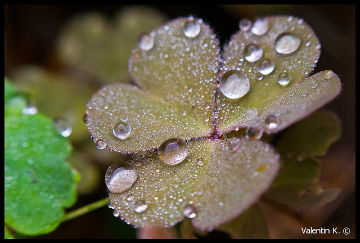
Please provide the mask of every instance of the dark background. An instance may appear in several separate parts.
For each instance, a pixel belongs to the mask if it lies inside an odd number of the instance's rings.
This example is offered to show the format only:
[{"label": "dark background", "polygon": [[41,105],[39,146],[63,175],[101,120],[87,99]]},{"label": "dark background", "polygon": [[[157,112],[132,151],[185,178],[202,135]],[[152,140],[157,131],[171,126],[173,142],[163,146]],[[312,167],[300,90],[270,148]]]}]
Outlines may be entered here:
[{"label": "dark background", "polygon": [[[254,19],[258,16],[278,14],[291,14],[303,18],[313,29],[322,44],[322,52],[315,72],[330,69],[340,76],[343,87],[340,96],[324,107],[335,112],[340,118],[343,126],[342,137],[331,147],[328,155],[323,160],[323,174],[324,185],[333,185],[341,187],[344,192],[342,197],[329,206],[330,213],[323,224],[332,227],[348,226],[352,231],[350,237],[355,237],[355,5],[239,5],[235,6],[229,5],[208,5],[151,5],[157,10],[170,19],[175,17],[192,15],[201,18],[212,26],[222,44],[226,43],[232,34],[239,30],[238,23],[241,18]],[[110,18],[124,6],[116,5],[5,5],[5,75],[10,76],[13,71],[25,64],[35,64],[50,69],[56,69],[53,58],[55,43],[64,24],[77,14],[89,11],[97,11],[105,14]],[[60,225],[58,229],[52,233],[38,238],[130,238],[135,237],[135,230],[118,219],[112,216],[112,211],[106,207]],[[101,185],[97,191],[83,198],[79,198],[73,209],[107,196],[104,185]]]}]

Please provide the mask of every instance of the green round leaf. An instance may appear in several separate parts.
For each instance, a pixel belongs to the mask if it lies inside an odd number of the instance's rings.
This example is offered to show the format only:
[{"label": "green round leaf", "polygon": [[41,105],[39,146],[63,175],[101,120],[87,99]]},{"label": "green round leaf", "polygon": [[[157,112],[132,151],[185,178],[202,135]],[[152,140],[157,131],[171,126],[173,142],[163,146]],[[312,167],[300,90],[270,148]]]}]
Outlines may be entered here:
[{"label": "green round leaf", "polygon": [[67,140],[59,135],[50,119],[40,114],[30,115],[17,114],[5,117],[5,223],[15,230],[26,235],[35,235],[47,233],[55,229],[62,219],[64,212],[64,208],[71,206],[75,202],[76,196],[75,191],[76,173],[63,160],[69,155],[71,148]]}]

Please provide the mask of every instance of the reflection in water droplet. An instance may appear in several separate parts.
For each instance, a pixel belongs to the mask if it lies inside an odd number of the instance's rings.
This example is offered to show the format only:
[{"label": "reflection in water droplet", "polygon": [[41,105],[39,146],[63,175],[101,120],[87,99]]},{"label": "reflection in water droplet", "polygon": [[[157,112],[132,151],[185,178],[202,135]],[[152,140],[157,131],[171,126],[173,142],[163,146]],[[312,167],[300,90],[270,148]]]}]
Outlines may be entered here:
[{"label": "reflection in water droplet", "polygon": [[144,202],[146,201],[140,200],[135,203],[135,207],[134,211],[137,213],[142,213],[146,211],[148,207],[148,205]]},{"label": "reflection in water droplet", "polygon": [[279,122],[278,118],[274,115],[270,115],[266,118],[265,122],[265,126],[269,129],[275,129],[279,126]]},{"label": "reflection in water droplet", "polygon": [[259,66],[259,72],[264,75],[268,75],[268,74],[272,73],[275,67],[274,61],[273,63],[272,61],[268,59],[264,59]]},{"label": "reflection in water droplet", "polygon": [[333,74],[333,72],[331,71],[327,71],[325,74],[325,79],[329,80],[330,79],[332,78]]},{"label": "reflection in water droplet", "polygon": [[187,146],[185,142],[182,139],[178,138],[171,138],[160,145],[158,152],[159,159],[166,164],[171,165],[175,165],[182,162],[186,157],[188,153]]},{"label": "reflection in water droplet", "polygon": [[194,19],[191,17],[186,21],[184,29],[184,35],[189,38],[194,38],[199,35],[199,34],[201,30],[201,25],[199,21]]},{"label": "reflection in water droplet", "polygon": [[122,121],[121,121],[115,125],[113,129],[113,132],[114,136],[122,140],[128,138],[131,132],[131,127],[129,123]]},{"label": "reflection in water droplet", "polygon": [[57,129],[61,135],[61,136],[65,137],[69,137],[70,136],[72,132],[72,128],[69,123],[68,120],[62,117],[61,117],[54,119],[54,124]]},{"label": "reflection in water droplet", "polygon": [[254,127],[250,127],[245,130],[245,134],[246,138],[251,139],[260,139],[262,137],[263,131],[260,129]]},{"label": "reflection in water droplet", "polygon": [[120,214],[118,210],[114,209],[113,214],[114,217],[119,217]]},{"label": "reflection in water droplet", "polygon": [[197,214],[196,213],[196,209],[193,205],[190,205],[186,206],[183,212],[183,215],[187,218],[191,218],[189,219],[195,218]]},{"label": "reflection in water droplet", "polygon": [[143,51],[148,51],[152,49],[154,45],[154,36],[150,34],[151,35],[147,34],[141,34],[139,38],[139,45],[140,49],[145,50]]},{"label": "reflection in water droplet", "polygon": [[280,73],[278,77],[278,82],[280,85],[285,86],[289,84],[291,79],[290,75],[287,73]]},{"label": "reflection in water droplet", "polygon": [[242,97],[248,93],[250,89],[250,83],[248,77],[245,73],[239,73],[235,71],[227,71],[222,77],[220,83],[220,89],[223,94],[228,98],[233,99],[237,99]]},{"label": "reflection in water droplet", "polygon": [[249,62],[255,62],[262,58],[263,53],[263,49],[259,46],[254,44],[249,44],[249,45],[245,47],[244,51],[245,59]]},{"label": "reflection in water droplet", "polygon": [[117,168],[115,171],[113,166],[110,166],[107,171],[105,177],[106,186],[111,193],[121,193],[130,189],[137,179],[137,172],[134,170],[127,170],[123,168]]},{"label": "reflection in water droplet", "polygon": [[250,28],[252,23],[251,22],[249,19],[244,19],[246,18],[242,19],[241,19],[239,23],[239,27],[241,31],[248,31]]},{"label": "reflection in water droplet", "polygon": [[255,21],[251,29],[252,32],[256,35],[260,36],[265,34],[269,29],[269,22],[265,19],[259,19]]},{"label": "reflection in water droplet", "polygon": [[281,33],[277,38],[275,44],[275,49],[277,53],[282,54],[291,54],[295,52],[299,48],[302,41],[299,37],[293,34],[289,33]]},{"label": "reflection in water droplet", "polygon": [[96,147],[99,149],[105,149],[106,147],[105,141],[104,143],[102,140],[98,140],[96,143]]}]

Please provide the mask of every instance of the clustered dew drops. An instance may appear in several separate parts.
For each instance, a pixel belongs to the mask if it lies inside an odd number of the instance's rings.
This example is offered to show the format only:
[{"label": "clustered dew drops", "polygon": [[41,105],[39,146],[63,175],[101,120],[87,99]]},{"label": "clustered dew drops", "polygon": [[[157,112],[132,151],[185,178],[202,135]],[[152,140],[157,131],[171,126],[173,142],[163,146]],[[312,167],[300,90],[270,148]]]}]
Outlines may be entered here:
[{"label": "clustered dew drops", "polygon": [[249,44],[249,45],[245,47],[244,51],[245,59],[249,62],[255,62],[261,59],[263,55],[263,49],[259,46],[255,44]]},{"label": "clustered dew drops", "polygon": [[142,213],[146,211],[148,207],[148,206],[144,200],[140,200],[136,202],[135,205],[134,211],[137,213]]},{"label": "clustered dew drops", "polygon": [[167,140],[161,144],[158,150],[158,156],[161,161],[166,164],[171,165],[175,165],[181,163],[186,157],[188,153],[187,146],[185,142],[182,139],[178,138],[172,138]]},{"label": "clustered dew drops", "polygon": [[260,36],[266,34],[269,29],[269,24],[268,20],[264,19],[259,19],[255,21],[251,29],[252,33],[258,36]]},{"label": "clustered dew drops", "polygon": [[277,117],[278,116],[273,115],[269,115],[266,119],[265,121],[265,125],[268,129],[273,130],[271,129],[276,129],[279,125],[279,121]]},{"label": "clustered dew drops", "polygon": [[244,32],[249,30],[251,26],[252,23],[251,22],[249,19],[241,19],[239,22],[239,27],[241,31],[245,31]]},{"label": "clustered dew drops", "polygon": [[267,75],[273,72],[275,67],[274,61],[273,63],[272,61],[268,59],[264,59],[259,66],[259,72],[264,75]]}]

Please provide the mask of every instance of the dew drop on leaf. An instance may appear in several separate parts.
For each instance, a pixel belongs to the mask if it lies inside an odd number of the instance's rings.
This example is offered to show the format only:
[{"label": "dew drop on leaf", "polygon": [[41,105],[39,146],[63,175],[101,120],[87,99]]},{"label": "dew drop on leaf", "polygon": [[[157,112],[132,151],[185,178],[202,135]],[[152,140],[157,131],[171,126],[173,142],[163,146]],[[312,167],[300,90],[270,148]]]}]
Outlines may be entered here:
[{"label": "dew drop on leaf", "polygon": [[245,59],[249,62],[255,62],[259,60],[263,55],[263,50],[260,46],[253,44],[249,44],[249,45],[245,47],[244,51]]},{"label": "dew drop on leaf", "polygon": [[125,121],[121,121],[115,125],[113,129],[113,132],[114,136],[122,140],[128,138],[131,132],[131,127],[129,123]]},{"label": "dew drop on leaf", "polygon": [[199,35],[199,34],[201,30],[201,24],[198,22],[199,21],[192,18],[188,18],[190,19],[186,21],[184,28],[184,35],[189,38],[194,38]]},{"label": "dew drop on leaf", "polygon": [[150,34],[141,34],[139,38],[139,45],[140,49],[145,50],[143,51],[148,51],[152,49],[154,45],[154,36]]},{"label": "dew drop on leaf", "polygon": [[197,214],[196,213],[196,209],[193,205],[190,205],[186,206],[183,212],[183,215],[187,218],[191,218],[189,219],[195,218]]},{"label": "dew drop on leaf", "polygon": [[265,126],[269,129],[275,129],[279,126],[279,122],[278,118],[274,115],[270,115],[266,118],[265,122]]},{"label": "dew drop on leaf", "polygon": [[220,89],[221,91],[227,98],[232,99],[237,99],[242,97],[248,93],[250,89],[250,83],[247,74],[243,73],[239,73],[235,71],[227,71],[222,77],[220,83]]},{"label": "dew drop on leaf", "polygon": [[22,113],[26,115],[32,115],[37,113],[38,111],[36,106],[35,105],[33,100],[32,99],[30,100],[25,101],[27,102],[27,103],[26,107],[23,108]]},{"label": "dew drop on leaf", "polygon": [[158,155],[160,160],[166,164],[171,165],[175,165],[181,163],[186,157],[188,153],[187,146],[185,142],[182,139],[178,138],[172,138],[165,141],[165,142],[161,144],[158,150]]},{"label": "dew drop on leaf", "polygon": [[272,73],[275,67],[275,63],[268,59],[264,59],[259,66],[259,72],[264,75],[268,75],[268,74]]},{"label": "dew drop on leaf", "polygon": [[251,22],[249,19],[243,18],[245,19],[241,19],[239,22],[239,27],[241,31],[245,31],[244,32],[249,30],[251,26],[252,23]]},{"label": "dew drop on leaf", "polygon": [[137,179],[137,172],[134,170],[128,170],[121,167],[114,170],[114,167],[110,166],[107,171],[105,177],[106,186],[111,193],[121,193],[126,191],[130,189]]},{"label": "dew drop on leaf", "polygon": [[99,149],[105,149],[106,147],[105,141],[104,143],[102,140],[98,140],[96,143],[96,147]]},{"label": "dew drop on leaf", "polygon": [[72,128],[69,123],[67,119],[62,117],[61,117],[54,119],[54,124],[57,129],[61,135],[61,136],[65,137],[69,137],[70,136],[72,132]]},{"label": "dew drop on leaf", "polygon": [[306,47],[309,47],[311,45],[311,41],[307,41],[305,44]]},{"label": "dew drop on leaf", "polygon": [[269,24],[268,20],[264,19],[259,19],[255,21],[251,29],[252,33],[259,36],[266,34],[269,29]]},{"label": "dew drop on leaf", "polygon": [[302,41],[301,38],[293,34],[289,33],[281,33],[277,38],[275,42],[275,49],[277,53],[282,54],[291,54],[295,52],[299,48]]},{"label": "dew drop on leaf", "polygon": [[145,201],[141,200],[140,200],[136,202],[134,206],[135,206],[134,211],[137,213],[142,213],[146,211],[148,207],[148,206]]},{"label": "dew drop on leaf", "polygon": [[263,133],[262,130],[254,127],[250,127],[245,130],[245,134],[246,138],[251,139],[259,139],[261,138]]},{"label": "dew drop on leaf", "polygon": [[278,82],[281,86],[285,86],[289,84],[291,80],[291,78],[289,74],[284,72],[285,73],[280,73],[278,77]]}]

